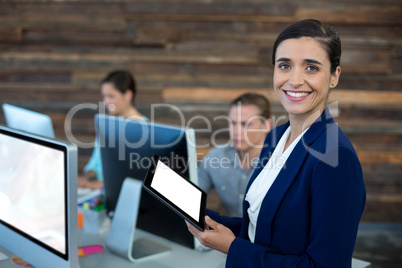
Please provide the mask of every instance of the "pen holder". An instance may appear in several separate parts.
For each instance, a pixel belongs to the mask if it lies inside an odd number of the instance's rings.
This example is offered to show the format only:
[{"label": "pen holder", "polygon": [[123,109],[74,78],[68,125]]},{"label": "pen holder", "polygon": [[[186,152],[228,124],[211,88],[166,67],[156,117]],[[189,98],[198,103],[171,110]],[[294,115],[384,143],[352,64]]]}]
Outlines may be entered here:
[{"label": "pen holder", "polygon": [[84,232],[89,233],[94,233],[98,234],[101,226],[106,217],[105,209],[97,211],[92,209],[85,209],[83,210],[84,226]]}]

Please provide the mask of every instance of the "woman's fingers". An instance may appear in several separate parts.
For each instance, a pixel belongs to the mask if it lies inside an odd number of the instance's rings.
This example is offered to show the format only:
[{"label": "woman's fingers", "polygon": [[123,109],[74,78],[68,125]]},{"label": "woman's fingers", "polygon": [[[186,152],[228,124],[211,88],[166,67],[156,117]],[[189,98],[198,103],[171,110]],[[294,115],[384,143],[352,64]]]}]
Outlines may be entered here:
[{"label": "woman's fingers", "polygon": [[189,230],[199,241],[203,245],[215,249],[224,253],[227,253],[231,244],[235,238],[235,237],[231,230],[219,223],[211,219],[210,217],[206,216],[205,221],[208,228],[203,231],[199,230],[186,221],[187,226]]},{"label": "woman's fingers", "polygon": [[216,229],[219,224],[213,220],[208,216],[205,216],[205,222],[208,227],[210,227],[210,229]]}]

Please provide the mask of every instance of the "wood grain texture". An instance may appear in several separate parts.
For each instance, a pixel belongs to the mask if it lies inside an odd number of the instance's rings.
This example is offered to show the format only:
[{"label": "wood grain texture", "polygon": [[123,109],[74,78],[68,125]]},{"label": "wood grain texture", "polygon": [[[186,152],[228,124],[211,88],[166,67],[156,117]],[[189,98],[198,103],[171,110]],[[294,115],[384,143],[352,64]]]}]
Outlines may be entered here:
[{"label": "wood grain texture", "polygon": [[[336,121],[355,146],[362,163],[368,195],[367,207],[363,216],[364,221],[402,222],[401,205],[402,187],[400,182],[402,141],[402,21],[400,0],[328,0],[285,0],[275,3],[259,0],[240,1],[232,0],[201,1],[195,0],[98,0],[57,1],[45,0],[0,1],[0,103],[7,102],[50,115],[53,120],[57,137],[66,138],[65,123],[67,114],[74,108],[87,103],[98,105],[101,100],[99,82],[108,72],[118,69],[130,70],[136,77],[137,87],[136,105],[143,114],[158,122],[172,124],[186,124],[199,130],[207,127],[204,118],[210,122],[210,131],[196,131],[197,144],[207,146],[198,148],[199,160],[212,146],[212,133],[227,127],[227,121],[213,119],[227,114],[228,104],[233,98],[245,92],[259,92],[271,100],[273,119],[277,125],[288,120],[272,89],[272,46],[277,35],[290,23],[307,18],[317,18],[334,26],[342,39],[341,77],[337,88],[331,91],[329,102],[338,107]],[[91,142],[95,136],[93,117],[99,110],[83,109],[76,113],[69,127],[80,141]],[[79,170],[83,168],[91,153],[91,149],[79,148]],[[228,142],[229,133],[223,131],[214,142]],[[5,122],[0,110],[0,124]],[[221,206],[216,198],[217,210]]]}]

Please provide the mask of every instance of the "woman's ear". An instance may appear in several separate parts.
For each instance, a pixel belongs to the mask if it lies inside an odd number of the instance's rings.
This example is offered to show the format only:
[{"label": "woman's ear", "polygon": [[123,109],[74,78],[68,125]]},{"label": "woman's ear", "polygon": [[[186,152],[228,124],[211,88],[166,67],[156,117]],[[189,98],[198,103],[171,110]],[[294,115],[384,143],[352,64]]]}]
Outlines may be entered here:
[{"label": "woman's ear", "polygon": [[124,94],[123,94],[126,101],[131,102],[132,102],[133,96],[133,92],[130,90],[126,90]]},{"label": "woman's ear", "polygon": [[332,88],[336,87],[339,81],[339,79],[341,72],[341,68],[342,67],[338,66],[335,71],[331,76],[331,81],[330,88]]}]

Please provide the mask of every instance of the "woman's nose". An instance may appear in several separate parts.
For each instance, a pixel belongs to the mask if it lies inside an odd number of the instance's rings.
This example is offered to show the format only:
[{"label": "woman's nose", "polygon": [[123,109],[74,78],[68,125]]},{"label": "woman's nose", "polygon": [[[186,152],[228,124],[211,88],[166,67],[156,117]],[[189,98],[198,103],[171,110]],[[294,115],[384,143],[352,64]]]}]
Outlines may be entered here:
[{"label": "woman's nose", "polygon": [[301,70],[294,69],[291,74],[291,75],[289,79],[289,83],[292,87],[297,88],[304,84],[304,78],[303,74]]}]

